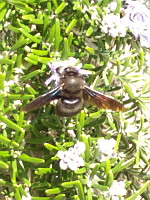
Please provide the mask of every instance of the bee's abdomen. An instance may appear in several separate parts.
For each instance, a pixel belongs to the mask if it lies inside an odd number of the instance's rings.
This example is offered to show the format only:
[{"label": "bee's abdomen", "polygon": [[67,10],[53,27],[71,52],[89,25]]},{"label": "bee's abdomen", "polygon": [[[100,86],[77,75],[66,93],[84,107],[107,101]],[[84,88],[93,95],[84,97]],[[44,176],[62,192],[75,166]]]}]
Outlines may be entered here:
[{"label": "bee's abdomen", "polygon": [[83,99],[81,98],[62,98],[58,100],[56,107],[56,112],[59,116],[66,117],[70,117],[75,115],[81,111],[83,107]]}]

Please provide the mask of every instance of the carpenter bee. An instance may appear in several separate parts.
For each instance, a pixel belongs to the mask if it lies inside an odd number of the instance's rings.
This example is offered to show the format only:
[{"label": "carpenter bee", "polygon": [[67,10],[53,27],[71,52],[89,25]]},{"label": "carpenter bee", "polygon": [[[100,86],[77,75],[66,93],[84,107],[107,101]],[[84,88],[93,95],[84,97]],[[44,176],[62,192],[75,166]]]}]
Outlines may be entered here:
[{"label": "carpenter bee", "polygon": [[103,109],[109,109],[113,111],[121,111],[125,110],[125,109],[124,105],[113,99],[97,91],[93,90],[86,85],[84,79],[83,73],[80,73],[80,71],[81,70],[81,72],[86,71],[86,70],[76,69],[75,67],[66,67],[62,68],[58,67],[55,71],[54,76],[53,74],[49,81],[50,82],[55,79],[56,85],[56,87],[52,90],[40,96],[36,99],[32,101],[23,108],[23,111],[29,111],[37,109],[44,105],[46,105],[50,102],[57,99],[58,100],[56,106],[56,114],[63,117],[70,117],[75,115],[81,111],[83,109],[85,100],[86,101],[90,101],[93,105],[93,102],[98,108]]}]

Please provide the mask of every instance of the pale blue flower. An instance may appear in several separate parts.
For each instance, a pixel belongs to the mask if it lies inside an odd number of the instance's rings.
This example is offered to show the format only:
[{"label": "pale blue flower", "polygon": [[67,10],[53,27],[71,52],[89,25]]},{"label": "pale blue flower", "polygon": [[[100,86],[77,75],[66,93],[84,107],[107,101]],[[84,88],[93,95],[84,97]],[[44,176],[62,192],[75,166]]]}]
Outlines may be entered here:
[{"label": "pale blue flower", "polygon": [[142,46],[149,48],[150,46],[150,10],[143,4],[137,1],[129,1],[126,5],[124,12],[124,17],[122,18],[122,22],[132,33],[135,37],[137,40],[139,37],[141,45]]}]

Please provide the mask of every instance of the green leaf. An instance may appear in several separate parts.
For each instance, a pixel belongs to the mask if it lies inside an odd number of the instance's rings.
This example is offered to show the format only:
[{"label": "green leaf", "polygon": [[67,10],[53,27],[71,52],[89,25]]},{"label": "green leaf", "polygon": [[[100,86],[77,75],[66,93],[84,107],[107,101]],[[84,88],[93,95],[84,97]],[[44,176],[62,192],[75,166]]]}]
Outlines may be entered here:
[{"label": "green leaf", "polygon": [[6,2],[1,2],[0,5],[0,10],[4,8],[6,4]]},{"label": "green leaf", "polygon": [[0,90],[4,91],[4,85],[5,77],[6,75],[0,72]]},{"label": "green leaf", "polygon": [[85,145],[85,161],[88,162],[90,158],[90,147],[88,139],[90,137],[85,135],[85,134],[82,134],[81,137],[81,139]]},{"label": "green leaf", "polygon": [[41,25],[45,22],[41,19],[30,19],[30,23],[36,24],[40,24],[38,25],[42,24]]},{"label": "green leaf", "polygon": [[13,94],[10,94],[8,95],[9,99],[16,100],[27,100],[35,98],[34,97],[34,95],[23,95],[15,94],[17,95]]},{"label": "green leaf", "polygon": [[64,194],[60,194],[56,196],[55,195],[54,200],[64,200],[66,195]]},{"label": "green leaf", "polygon": [[64,48],[62,54],[62,59],[64,60],[68,59],[69,48],[68,43],[68,39],[66,38],[64,38]]},{"label": "green leaf", "polygon": [[31,94],[32,94],[32,95],[33,97],[30,98],[32,98],[35,97],[33,95],[39,94],[38,93],[33,87],[30,87],[32,86],[27,84],[25,88],[26,88],[27,91]]},{"label": "green leaf", "polygon": [[112,169],[113,173],[119,172],[133,164],[133,163],[135,160],[135,158],[132,158],[130,159],[125,162],[124,161],[124,160],[121,161]]},{"label": "green leaf", "polygon": [[126,81],[119,77],[122,82],[125,89],[131,99],[135,99],[135,97],[130,86],[128,85]]},{"label": "green leaf", "polygon": [[74,18],[67,27],[66,30],[66,32],[67,34],[72,31],[72,30],[76,24],[77,22],[76,18],[75,20]]},{"label": "green leaf", "polygon": [[58,6],[57,0],[52,0],[53,3],[56,9]]},{"label": "green leaf", "polygon": [[22,46],[25,46],[23,45],[27,44],[28,40],[29,41],[28,37],[27,39],[23,39],[19,40],[16,44],[12,46],[10,50],[11,52],[16,50]]},{"label": "green leaf", "polygon": [[34,14],[30,14],[28,15],[24,15],[23,14],[22,19],[27,20],[35,19],[35,15]]},{"label": "green leaf", "polygon": [[78,181],[75,181],[65,182],[61,184],[63,188],[64,187],[71,188],[71,187],[75,187],[79,190],[76,191],[78,191],[78,195],[80,199],[85,200],[85,198],[82,185],[80,181],[76,180]]},{"label": "green leaf", "polygon": [[57,147],[51,144],[47,143],[45,143],[44,146],[50,151],[56,150],[57,152],[59,149]]},{"label": "green leaf", "polygon": [[23,129],[19,126],[10,120],[5,117],[1,116],[0,115],[0,120],[3,122],[10,128],[17,131],[23,131]]},{"label": "green leaf", "polygon": [[60,23],[59,19],[56,19],[55,24],[55,50],[58,51],[59,51],[60,41],[61,43],[62,38],[60,32],[61,28],[60,27]]},{"label": "green leaf", "polygon": [[33,197],[32,195],[32,200],[53,200],[53,197]]},{"label": "green leaf", "polygon": [[69,4],[65,2],[62,2],[57,8],[55,11],[55,14],[58,14],[62,12],[64,8]]},{"label": "green leaf", "polygon": [[150,185],[150,181],[148,181],[144,184],[143,185],[138,191],[134,192],[135,193],[131,196],[125,199],[128,200],[136,200],[138,196],[139,197]]},{"label": "green leaf", "polygon": [[92,26],[90,26],[86,32],[86,36],[89,37],[93,32],[94,31]]},{"label": "green leaf", "polygon": [[48,51],[42,50],[31,49],[31,52],[35,54],[40,56],[44,56],[48,55]]},{"label": "green leaf", "polygon": [[62,188],[55,188],[53,189],[49,189],[45,191],[47,195],[48,194],[49,195],[61,193],[63,190]]},{"label": "green leaf", "polygon": [[4,136],[0,135],[0,142],[4,143],[4,144],[9,146],[12,147],[19,147],[19,144],[14,141],[9,139]]},{"label": "green leaf", "polygon": [[11,182],[15,184],[16,184],[17,172],[17,163],[16,159],[14,159],[11,164],[11,170],[12,168],[11,173]]},{"label": "green leaf", "polygon": [[34,163],[43,163],[46,161],[43,159],[37,158],[28,156],[28,155],[23,153],[23,154],[18,157],[20,159],[27,162]]},{"label": "green leaf", "polygon": [[8,169],[9,167],[5,162],[1,161],[0,162],[0,168],[3,169]]},{"label": "green leaf", "polygon": [[109,189],[109,187],[108,186],[104,186],[99,184],[92,184],[93,187],[100,190],[101,191],[108,191]]},{"label": "green leaf", "polygon": [[0,3],[0,22],[3,20],[7,12],[7,4],[5,2],[1,2],[3,3]]},{"label": "green leaf", "polygon": [[22,28],[19,28],[20,32],[26,37],[30,39],[32,41],[39,44],[41,43],[41,40],[37,39],[37,37],[31,35],[30,33],[26,32],[27,31]]},{"label": "green leaf", "polygon": [[83,167],[83,168],[78,169],[74,172],[77,174],[82,174],[86,172],[87,171],[86,168]]},{"label": "green leaf", "polygon": [[0,186],[4,186],[8,188],[12,188],[12,184],[11,183],[4,180],[5,179],[0,179]]},{"label": "green leaf", "polygon": [[51,172],[53,170],[50,168],[38,168],[38,169],[35,173],[35,174],[40,175],[46,174]]},{"label": "green leaf", "polygon": [[36,70],[22,77],[22,81],[25,81],[30,79],[40,73],[41,73],[41,70]]},{"label": "green leaf", "polygon": [[20,9],[31,12],[34,10],[26,4],[22,2],[18,1],[13,1],[13,3],[16,7],[16,8]]},{"label": "green leaf", "polygon": [[116,16],[118,12],[119,13],[122,6],[122,0],[117,0],[117,6],[115,11],[114,12],[114,13]]},{"label": "green leaf", "polygon": [[26,60],[29,64],[30,63],[34,65],[37,65],[38,63],[38,61],[33,60],[27,57],[25,57],[25,62]]},{"label": "green leaf", "polygon": [[1,59],[0,60],[0,64],[6,64],[11,65],[15,63],[15,62],[9,59],[5,58]]},{"label": "green leaf", "polygon": [[[9,151],[0,151],[0,157],[5,157],[3,158],[7,157],[11,157],[11,155]],[[1,140],[0,139],[0,141],[1,141]]]},{"label": "green leaf", "polygon": [[85,50],[91,55],[95,55],[95,50],[94,49],[90,47],[86,47]]}]

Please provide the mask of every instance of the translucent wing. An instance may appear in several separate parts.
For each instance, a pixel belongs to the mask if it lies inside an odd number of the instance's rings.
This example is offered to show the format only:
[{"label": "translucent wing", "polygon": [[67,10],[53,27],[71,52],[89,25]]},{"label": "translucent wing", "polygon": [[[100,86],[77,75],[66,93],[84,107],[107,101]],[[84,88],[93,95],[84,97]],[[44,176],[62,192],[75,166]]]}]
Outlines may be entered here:
[{"label": "translucent wing", "polygon": [[85,93],[89,96],[91,102],[95,104],[98,108],[103,109],[108,109],[114,111],[124,111],[125,109],[124,105],[113,99],[101,93],[91,89],[85,85],[84,88]]},{"label": "translucent wing", "polygon": [[61,86],[57,87],[50,91],[40,96],[34,100],[32,101],[24,107],[23,108],[22,110],[25,111],[30,111],[35,110],[39,108],[44,105],[46,105],[51,101],[55,100],[55,99],[59,98],[60,91],[61,87],[59,87]]}]

